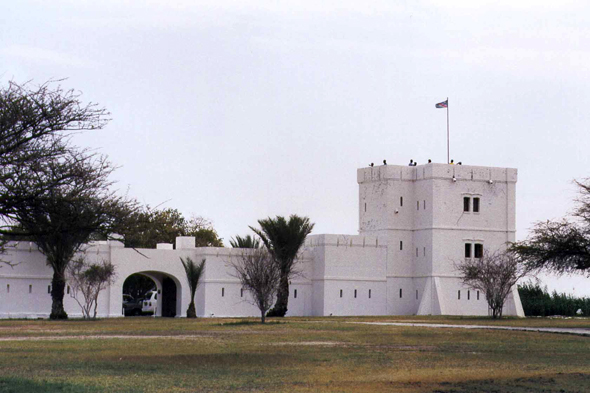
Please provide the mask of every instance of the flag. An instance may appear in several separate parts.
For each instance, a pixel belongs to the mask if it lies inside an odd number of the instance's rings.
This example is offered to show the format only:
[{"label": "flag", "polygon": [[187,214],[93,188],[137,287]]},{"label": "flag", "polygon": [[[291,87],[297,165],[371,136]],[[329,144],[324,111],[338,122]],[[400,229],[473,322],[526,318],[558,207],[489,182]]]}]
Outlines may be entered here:
[{"label": "flag", "polygon": [[446,101],[438,103],[434,106],[437,108],[448,108],[448,100],[446,100]]}]

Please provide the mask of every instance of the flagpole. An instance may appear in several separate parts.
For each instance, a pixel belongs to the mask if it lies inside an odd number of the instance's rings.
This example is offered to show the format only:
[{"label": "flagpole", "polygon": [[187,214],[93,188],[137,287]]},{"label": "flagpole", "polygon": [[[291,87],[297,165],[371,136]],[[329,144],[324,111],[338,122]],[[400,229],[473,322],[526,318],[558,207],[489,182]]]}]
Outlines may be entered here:
[{"label": "flagpole", "polygon": [[450,141],[449,132],[449,107],[448,96],[447,99],[447,141],[447,162],[449,165],[450,161],[450,144],[449,139]]}]

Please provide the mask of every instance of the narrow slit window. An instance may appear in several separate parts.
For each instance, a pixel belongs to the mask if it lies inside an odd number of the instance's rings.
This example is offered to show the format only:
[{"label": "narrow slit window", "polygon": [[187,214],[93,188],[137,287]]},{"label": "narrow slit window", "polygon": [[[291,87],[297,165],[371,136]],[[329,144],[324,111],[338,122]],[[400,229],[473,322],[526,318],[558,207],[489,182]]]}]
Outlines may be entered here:
[{"label": "narrow slit window", "polygon": [[416,292],[416,299],[418,299],[418,294],[419,294],[417,289]]},{"label": "narrow slit window", "polygon": [[357,291],[355,288],[354,293],[354,298],[357,298]]},{"label": "narrow slit window", "polygon": [[477,258],[482,258],[483,256],[483,245],[481,244],[475,244],[474,247],[474,257]]},{"label": "narrow slit window", "polygon": [[461,292],[462,291],[458,290],[458,300],[462,299],[461,298]]},{"label": "narrow slit window", "polygon": [[424,199],[423,204],[423,208],[425,211],[426,207],[426,202]]},{"label": "narrow slit window", "polygon": [[70,286],[67,286],[67,294],[70,294]]},{"label": "narrow slit window", "polygon": [[297,289],[294,289],[294,298],[297,298]]},{"label": "narrow slit window", "polygon": [[366,213],[367,209],[367,203],[364,203],[364,210]]},{"label": "narrow slit window", "polygon": [[369,289],[368,296],[370,299],[371,297],[371,289]]},{"label": "narrow slit window", "polygon": [[423,256],[426,256],[426,247],[423,247]]},{"label": "narrow slit window", "polygon": [[48,294],[52,293],[51,292],[51,287],[49,284],[48,289]]},{"label": "narrow slit window", "polygon": [[418,200],[417,203],[417,210],[419,210],[419,205],[420,205]]},{"label": "narrow slit window", "polygon": [[420,256],[419,255],[419,252],[417,246],[416,248],[416,257]]},{"label": "narrow slit window", "polygon": [[32,292],[32,285],[29,285],[29,294],[33,293]]},{"label": "narrow slit window", "polygon": [[402,288],[400,288],[399,293],[399,297],[402,298]]},{"label": "narrow slit window", "polygon": [[10,293],[10,284],[7,284],[7,293]]},{"label": "narrow slit window", "polygon": [[480,210],[480,198],[478,197],[474,198],[473,199],[473,212],[479,212]]},{"label": "narrow slit window", "polygon": [[481,299],[480,298],[480,293],[481,292],[477,291],[477,300]]},{"label": "narrow slit window", "polygon": [[465,243],[465,258],[471,258],[471,243]]},{"label": "narrow slit window", "polygon": [[243,291],[244,291],[242,287],[240,290],[240,297],[243,297]]},{"label": "narrow slit window", "polygon": [[402,250],[403,250],[403,241],[400,241],[399,249]]},{"label": "narrow slit window", "polygon": [[340,289],[340,298],[344,297],[343,296],[343,291],[344,290]]},{"label": "narrow slit window", "polygon": [[469,212],[470,210],[470,197],[464,197],[463,200],[463,211],[465,212]]},{"label": "narrow slit window", "polygon": [[224,289],[222,286],[221,296],[224,297]]},{"label": "narrow slit window", "polygon": [[403,196],[400,196],[400,207],[403,207]]},{"label": "narrow slit window", "polygon": [[467,300],[470,300],[470,292],[468,289],[467,296]]}]

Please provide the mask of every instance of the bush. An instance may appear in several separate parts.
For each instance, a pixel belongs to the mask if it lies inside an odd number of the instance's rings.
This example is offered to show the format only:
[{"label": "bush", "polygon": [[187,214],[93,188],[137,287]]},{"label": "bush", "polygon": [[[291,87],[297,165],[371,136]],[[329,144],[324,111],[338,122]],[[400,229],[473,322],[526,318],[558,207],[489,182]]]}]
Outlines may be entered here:
[{"label": "bush", "polygon": [[555,291],[551,294],[548,293],[547,288],[542,288],[539,282],[534,283],[530,281],[518,286],[518,289],[525,315],[528,316],[548,316],[552,315],[573,316],[577,316],[577,310],[582,309],[582,316],[590,316],[590,297],[579,298],[563,293],[558,293]]}]

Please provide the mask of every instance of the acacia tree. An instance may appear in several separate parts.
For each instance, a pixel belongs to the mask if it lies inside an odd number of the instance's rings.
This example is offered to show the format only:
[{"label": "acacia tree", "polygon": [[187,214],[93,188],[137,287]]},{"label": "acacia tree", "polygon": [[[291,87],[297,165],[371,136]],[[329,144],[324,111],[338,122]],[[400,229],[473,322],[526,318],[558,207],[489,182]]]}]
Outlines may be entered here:
[{"label": "acacia tree", "polygon": [[187,318],[197,318],[194,300],[195,294],[200,280],[204,272],[205,264],[206,260],[207,259],[203,258],[200,264],[195,263],[189,256],[184,260],[181,256],[180,259],[184,267],[191,295],[191,300],[189,306],[187,310]]},{"label": "acacia tree", "polygon": [[236,235],[235,238],[230,239],[229,244],[234,248],[243,248],[256,249],[260,247],[260,239],[254,237],[250,235],[245,235],[247,236],[243,237]]},{"label": "acacia tree", "polygon": [[289,279],[296,273],[295,262],[300,249],[303,245],[306,237],[313,230],[314,224],[310,222],[309,217],[300,217],[296,215],[291,215],[288,221],[281,216],[259,220],[260,229],[250,227],[260,238],[276,264],[281,274],[276,303],[273,309],[269,311],[268,316],[276,316],[283,317],[286,315],[288,307],[289,285]]},{"label": "acacia tree", "polygon": [[[94,238],[107,238],[120,223],[134,211],[135,203],[108,190],[111,183],[108,178],[113,169],[111,165],[104,157],[91,155],[84,152],[69,151],[69,155],[44,161],[35,170],[35,178],[21,177],[12,190],[21,202],[13,205],[10,212],[5,215],[13,225],[10,231],[3,231],[8,235],[27,239],[34,242],[47,259],[47,264],[53,268],[52,289],[52,306],[50,319],[63,319],[68,318],[63,306],[64,289],[66,284],[65,274],[69,263],[85,243]],[[41,192],[34,188],[37,178],[46,183],[54,183],[53,187]],[[53,179],[69,178],[67,182],[54,182]]]},{"label": "acacia tree", "polygon": [[529,274],[530,270],[519,260],[517,256],[509,252],[490,252],[485,249],[482,258],[467,258],[455,264],[455,268],[460,272],[463,284],[470,288],[482,291],[485,295],[490,310],[494,319],[502,317],[503,308],[507,298],[519,279]]},{"label": "acacia tree", "polygon": [[[77,176],[74,172],[61,171],[59,176],[44,176],[47,169],[46,161],[54,161],[71,153],[67,138],[69,133],[84,130],[101,129],[108,121],[108,114],[105,109],[97,107],[94,103],[82,104],[80,100],[80,94],[72,90],[64,90],[52,80],[37,87],[30,83],[19,84],[11,81],[7,86],[0,87],[0,216],[5,219],[14,213],[15,206],[22,206],[56,186],[69,182],[72,176]],[[18,192],[21,184],[26,184],[29,188],[27,193]],[[0,229],[7,230],[7,224]]]},{"label": "acacia tree", "polygon": [[590,179],[585,179],[580,182],[576,181],[580,195],[576,201],[577,206],[570,219],[565,218],[557,221],[549,221],[536,223],[528,239],[524,241],[513,243],[509,249],[515,253],[532,269],[546,269],[560,274],[567,273],[585,273],[590,275]]},{"label": "acacia tree", "polygon": [[252,296],[252,303],[257,306],[261,314],[261,323],[265,323],[267,311],[271,308],[275,300],[281,276],[280,269],[266,249],[256,249],[249,252],[245,252],[236,260],[232,260],[228,263],[234,270],[234,276],[240,280],[242,287],[249,291]]},{"label": "acacia tree", "polygon": [[67,279],[70,284],[71,289],[70,296],[75,299],[82,311],[84,319],[96,319],[99,293],[108,285],[112,284],[116,275],[114,266],[111,262],[105,261],[101,263],[88,263],[84,256],[77,257],[68,265],[67,272]]}]

